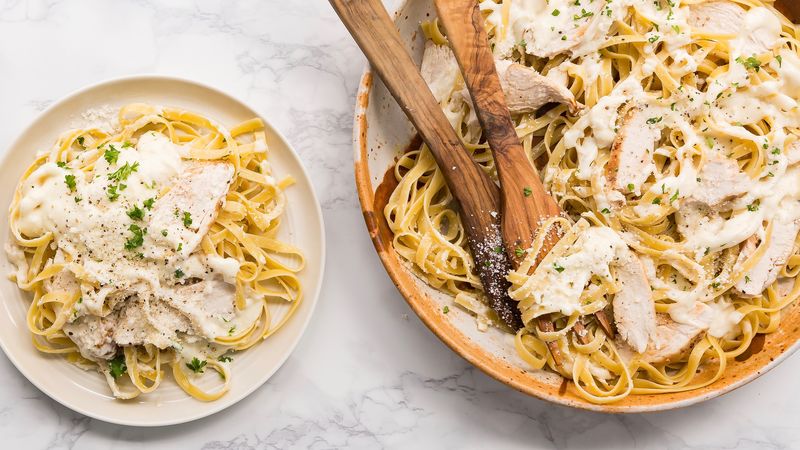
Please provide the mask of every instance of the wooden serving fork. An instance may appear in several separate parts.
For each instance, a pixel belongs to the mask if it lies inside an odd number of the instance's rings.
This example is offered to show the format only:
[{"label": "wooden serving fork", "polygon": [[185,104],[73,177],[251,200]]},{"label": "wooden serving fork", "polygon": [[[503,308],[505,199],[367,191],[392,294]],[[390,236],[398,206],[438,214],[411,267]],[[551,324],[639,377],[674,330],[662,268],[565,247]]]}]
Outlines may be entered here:
[{"label": "wooden serving fork", "polygon": [[[476,112],[494,157],[501,186],[502,222],[502,233],[508,255],[516,268],[524,257],[522,250],[531,249],[537,229],[550,218],[561,214],[561,210],[551,196],[547,194],[536,170],[529,161],[511,119],[484,26],[484,20],[477,3],[473,0],[435,0],[437,12],[462,72]],[[560,237],[557,230],[550,229],[532,270],[554,246]],[[609,337],[613,337],[613,327],[604,312],[600,311],[595,315],[604,331]],[[539,321],[539,328],[548,332],[553,326],[547,321]],[[583,323],[578,323],[576,331],[579,338],[586,339],[586,334],[582,331]]]}]

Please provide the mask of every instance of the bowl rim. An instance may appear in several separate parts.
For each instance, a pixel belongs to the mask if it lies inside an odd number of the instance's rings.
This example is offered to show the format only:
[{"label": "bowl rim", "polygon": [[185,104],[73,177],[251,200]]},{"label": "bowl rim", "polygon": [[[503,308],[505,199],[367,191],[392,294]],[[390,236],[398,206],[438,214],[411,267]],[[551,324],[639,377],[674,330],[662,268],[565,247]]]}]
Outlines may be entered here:
[{"label": "bowl rim", "polygon": [[[403,277],[414,276],[399,265],[393,263],[393,248],[390,243],[388,251],[379,235],[378,220],[373,206],[374,194],[369,167],[367,133],[369,125],[367,115],[374,75],[368,62],[362,73],[356,98],[353,127],[353,140],[355,181],[360,204],[369,235],[384,267],[392,281],[412,310],[433,333],[454,352],[487,375],[516,390],[539,399],[562,405],[590,411],[610,413],[635,413],[664,411],[686,407],[719,397],[749,383],[775,367],[800,349],[800,339],[796,340],[767,363],[757,367],[739,379],[712,390],[706,390],[720,380],[706,387],[682,393],[688,397],[676,400],[653,403],[645,402],[633,405],[597,404],[545,392],[517,377],[509,377],[504,374],[499,364],[471,350],[467,340],[448,335],[440,320],[435,319],[434,315],[424,309],[417,297],[427,295],[416,291],[404,281]],[[628,398],[646,397],[651,398],[665,394],[632,395]],[[411,0],[407,0],[397,10],[402,10]],[[381,177],[385,174],[376,174]]]},{"label": "bowl rim", "polygon": [[43,110],[37,113],[34,118],[17,131],[16,137],[11,140],[0,160],[0,165],[5,165],[14,155],[8,150],[17,147],[31,128],[45,116],[62,105],[95,89],[116,84],[155,81],[177,82],[200,88],[233,102],[237,103],[254,112],[286,147],[291,157],[296,160],[302,172],[296,176],[309,181],[309,193],[313,201],[312,209],[320,225],[317,238],[320,244],[319,276],[313,283],[313,291],[307,288],[303,290],[313,292],[313,296],[303,298],[304,302],[310,303],[309,313],[303,319],[298,333],[284,350],[271,370],[266,371],[254,382],[237,396],[227,395],[213,402],[202,402],[207,408],[197,408],[195,413],[166,420],[138,421],[108,416],[71,404],[41,384],[29,372],[28,368],[17,359],[7,346],[4,340],[0,339],[0,348],[11,363],[24,377],[40,391],[64,407],[88,417],[112,424],[145,428],[169,426],[191,422],[213,415],[238,403],[262,386],[279,370],[294,351],[305,334],[318,304],[325,272],[327,246],[324,219],[320,203],[309,174],[299,155],[286,136],[255,108],[240,98],[219,88],[186,77],[153,73],[143,73],[107,78],[68,92]]}]

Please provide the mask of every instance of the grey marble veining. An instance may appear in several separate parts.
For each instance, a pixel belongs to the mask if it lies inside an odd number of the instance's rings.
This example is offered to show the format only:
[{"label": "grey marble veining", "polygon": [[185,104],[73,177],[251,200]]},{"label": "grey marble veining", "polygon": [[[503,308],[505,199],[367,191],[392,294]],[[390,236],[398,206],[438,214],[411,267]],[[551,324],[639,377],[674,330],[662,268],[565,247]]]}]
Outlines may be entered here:
[{"label": "grey marble veining", "polygon": [[352,174],[351,126],[354,98],[364,61],[325,0],[173,1],[0,0],[0,124],[0,152],[46,106],[73,90],[107,78],[138,73],[156,73],[183,76],[216,86],[248,101],[285,134],[305,161],[323,205],[329,244],[328,270],[319,307],[300,345],[281,370],[261,389],[228,410],[187,425],[152,429],[120,427],[89,419],[60,406],[28,383],[4,357],[0,357],[0,434],[4,448],[147,448],[260,449],[283,448],[502,448],[771,449],[800,448],[799,357],[793,358],[755,382],[721,398],[684,410],[637,416],[617,416],[571,410],[526,397],[483,375],[443,346],[410,311],[382,269],[364,230]]}]

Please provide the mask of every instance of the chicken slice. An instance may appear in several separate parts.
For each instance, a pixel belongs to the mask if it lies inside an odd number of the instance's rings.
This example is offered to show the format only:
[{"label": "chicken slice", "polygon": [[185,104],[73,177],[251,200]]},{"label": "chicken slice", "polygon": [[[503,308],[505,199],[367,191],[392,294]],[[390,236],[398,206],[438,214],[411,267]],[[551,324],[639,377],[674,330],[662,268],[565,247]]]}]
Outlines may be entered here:
[{"label": "chicken slice", "polygon": [[620,113],[620,122],[619,131],[611,149],[611,155],[606,167],[606,178],[612,189],[624,192],[632,192],[639,193],[642,186],[654,170],[653,158],[656,142],[660,140],[663,125],[661,112],[656,108],[639,105],[628,105]]},{"label": "chicken slice", "polygon": [[455,56],[449,47],[442,45],[437,45],[428,40],[425,47],[420,71],[423,77],[437,101],[441,102],[449,97],[453,91],[460,74],[460,70]]},{"label": "chicken slice", "polygon": [[549,103],[558,103],[568,105],[571,114],[577,114],[579,107],[572,92],[563,85],[538,73],[535,69],[500,59],[496,64],[502,88],[505,94],[508,108],[512,114],[531,113],[536,111],[543,106]]},{"label": "chicken slice", "polygon": [[656,314],[656,327],[646,352],[643,353],[642,359],[648,363],[655,364],[680,360],[702,336],[704,329],[694,325],[675,322],[666,314]]},{"label": "chicken slice", "polygon": [[735,161],[724,158],[707,160],[699,175],[700,180],[697,187],[691,196],[691,199],[711,207],[717,206],[741,196],[748,192],[750,185],[750,178],[740,170],[738,165]]},{"label": "chicken slice", "polygon": [[177,249],[184,257],[192,253],[215,220],[227,194],[234,175],[234,166],[226,162],[197,162],[190,163],[168,192],[156,202],[150,222],[148,236],[160,245],[151,246],[144,255],[153,258],[163,258],[166,254],[166,249]]},{"label": "chicken slice", "polygon": [[[735,289],[742,297],[754,297],[761,294],[764,290],[776,280],[792,253],[797,236],[800,231],[800,220],[794,218],[781,209],[773,221],[770,241],[763,255],[744,277],[735,285]],[[755,244],[751,237],[743,246],[742,253],[749,257],[755,250]],[[739,258],[742,264],[747,258]]]},{"label": "chicken slice", "polygon": [[744,19],[746,10],[737,4],[727,0],[720,0],[690,5],[688,8],[687,21],[690,26],[697,31],[709,34],[729,35],[737,33]]},{"label": "chicken slice", "polygon": [[634,350],[638,353],[643,353],[647,349],[648,343],[656,328],[655,309],[649,282],[645,274],[645,270],[640,260],[633,252],[626,248],[621,254],[619,259],[614,263],[616,279],[622,289],[616,293],[612,302],[614,317],[618,332],[624,341]]},{"label": "chicken slice", "polygon": [[117,345],[113,339],[113,335],[116,323],[115,318],[111,316],[101,317],[90,315],[80,317],[73,322],[64,324],[63,329],[66,334],[76,345],[82,356],[87,359],[95,361],[108,360],[114,358],[117,352]]},{"label": "chicken slice", "polygon": [[214,326],[217,319],[230,320],[234,314],[235,286],[213,279],[209,279],[189,285],[178,285],[174,287],[162,288],[158,296],[170,306],[174,308],[187,318],[196,333],[201,335],[208,339],[216,338],[218,330]]},{"label": "chicken slice", "polygon": [[774,13],[763,7],[754,7],[746,10],[738,4],[728,0],[716,0],[703,3],[688,5],[687,22],[696,31],[709,34],[728,35],[739,35],[732,45],[738,48],[742,55],[748,56],[766,52],[774,48],[780,38],[781,28],[781,23]]},{"label": "chicken slice", "polygon": [[177,332],[187,333],[191,331],[191,325],[186,317],[182,316],[178,311],[165,303],[152,298],[145,301],[130,301],[120,313],[114,328],[113,339],[119,345],[135,345],[152,344],[161,349],[172,346],[177,340]]}]

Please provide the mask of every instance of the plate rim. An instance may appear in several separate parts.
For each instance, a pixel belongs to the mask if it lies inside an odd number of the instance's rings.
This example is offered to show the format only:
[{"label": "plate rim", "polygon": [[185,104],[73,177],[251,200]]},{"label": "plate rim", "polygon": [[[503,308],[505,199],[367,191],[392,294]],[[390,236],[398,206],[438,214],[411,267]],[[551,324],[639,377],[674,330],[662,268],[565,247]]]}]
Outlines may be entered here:
[{"label": "plate rim", "polygon": [[289,357],[296,349],[307,330],[318,304],[324,279],[327,256],[326,229],[320,201],[305,165],[294,147],[284,134],[255,108],[237,96],[209,84],[181,76],[152,73],[142,73],[103,79],[71,91],[65,94],[36,114],[34,118],[21,127],[10,142],[0,160],[0,165],[5,165],[13,155],[9,150],[16,147],[32,127],[53,110],[68,102],[93,90],[107,85],[153,81],[178,82],[200,88],[239,104],[254,112],[286,146],[291,157],[296,160],[301,170],[300,176],[308,182],[310,195],[314,201],[313,210],[320,223],[318,234],[320,249],[319,275],[314,282],[313,298],[304,297],[303,302],[310,302],[310,310],[300,327],[298,335],[293,339],[272,370],[266,372],[254,383],[236,397],[225,396],[213,402],[199,402],[210,406],[206,408],[199,408],[197,413],[165,420],[143,421],[128,420],[124,418],[106,416],[87,409],[69,404],[55,393],[43,387],[13,355],[2,338],[0,338],[0,348],[17,371],[29,382],[48,397],[66,408],[93,419],[112,424],[143,428],[163,427],[192,422],[218,413],[238,403],[263,386],[285,364]]}]

